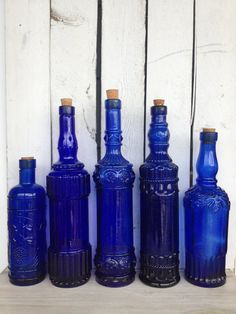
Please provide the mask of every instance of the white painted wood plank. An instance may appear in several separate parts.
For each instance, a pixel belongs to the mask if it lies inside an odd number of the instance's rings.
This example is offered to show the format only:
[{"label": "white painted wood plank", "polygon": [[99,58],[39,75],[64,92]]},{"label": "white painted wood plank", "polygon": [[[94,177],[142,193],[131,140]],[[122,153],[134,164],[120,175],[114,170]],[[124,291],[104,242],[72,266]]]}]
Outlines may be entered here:
[{"label": "white painted wood plank", "polygon": [[145,286],[137,277],[134,283],[126,287],[118,289],[107,288],[96,283],[93,275],[88,283],[80,287],[72,289],[59,289],[53,286],[48,278],[39,284],[29,287],[18,287],[10,284],[6,273],[0,274],[0,313],[5,314],[63,314],[67,313],[74,314],[128,314],[155,314],[159,313],[164,314],[232,314],[236,313],[236,304],[235,300],[236,290],[236,279],[231,272],[227,272],[227,282],[224,286],[214,289],[210,289],[200,288],[190,284],[182,278],[179,284],[169,289],[161,289]]},{"label": "white painted wood plank", "polygon": [[136,255],[139,256],[140,246],[140,227],[139,219],[140,215],[139,178],[139,167],[143,161],[143,135],[144,113],[144,73],[145,51],[145,0],[128,0],[103,0],[102,4],[103,8],[102,29],[102,95],[103,99],[102,108],[102,140],[101,144],[103,157],[105,151],[105,147],[103,139],[105,124],[105,112],[104,101],[106,97],[106,89],[113,88],[118,88],[120,92],[120,98],[122,102],[121,123],[123,134],[123,141],[122,152],[125,158],[129,160],[134,165],[134,169],[136,176],[133,193],[134,241]]},{"label": "white painted wood plank", "polygon": [[24,0],[20,1],[14,0],[6,0],[6,77],[7,99],[7,141],[8,151],[8,189],[18,183],[18,159],[22,156],[34,156],[37,160],[37,182],[45,187],[45,177],[50,168],[50,160],[51,156],[50,143],[50,112],[49,89],[49,43],[50,9],[48,0],[36,1],[32,1]]},{"label": "white painted wood plank", "polygon": [[96,133],[96,40],[97,18],[97,1],[93,0],[89,1],[85,0],[70,0],[66,1],[56,0],[51,0],[51,92],[52,114],[52,129],[53,159],[54,163],[58,158],[57,145],[59,133],[59,121],[58,108],[61,98],[68,97],[73,98],[73,104],[76,109],[76,131],[79,149],[78,152],[78,157],[85,165],[86,170],[91,174],[91,193],[89,199],[90,242],[94,250],[96,239],[96,213],[95,190],[92,175],[97,160],[96,143],[95,139]]},{"label": "white painted wood plank", "polygon": [[235,184],[236,180],[236,167],[235,163],[236,149],[236,126],[235,122],[236,112],[236,30],[236,2],[233,0],[227,0],[223,1],[217,0],[198,0],[196,10],[197,57],[197,76],[196,99],[196,111],[194,133],[194,155],[196,160],[199,148],[199,133],[202,127],[207,126],[215,127],[218,132],[217,154],[219,164],[218,183],[228,194],[231,201],[227,263],[227,268],[233,268],[236,255],[236,232],[235,228],[236,222],[236,214],[235,210],[236,202]]},{"label": "white painted wood plank", "polygon": [[6,110],[5,87],[5,1],[1,0],[0,3],[0,172],[1,176],[0,185],[0,238],[0,273],[7,265],[7,198],[7,175],[6,152]]},{"label": "white painted wood plank", "polygon": [[[191,89],[192,46],[193,12],[193,1],[187,0],[174,1],[170,0],[149,0],[148,35],[147,85],[147,116],[146,123],[148,132],[150,121],[150,108],[153,104],[153,98],[163,98],[168,108],[168,122],[171,135],[169,153],[174,162],[179,166],[179,178],[180,200],[179,204],[180,218],[180,253],[181,267],[184,267],[184,237],[183,214],[183,198],[184,192],[189,188],[189,168],[190,134]],[[149,151],[147,140],[147,155]]]}]

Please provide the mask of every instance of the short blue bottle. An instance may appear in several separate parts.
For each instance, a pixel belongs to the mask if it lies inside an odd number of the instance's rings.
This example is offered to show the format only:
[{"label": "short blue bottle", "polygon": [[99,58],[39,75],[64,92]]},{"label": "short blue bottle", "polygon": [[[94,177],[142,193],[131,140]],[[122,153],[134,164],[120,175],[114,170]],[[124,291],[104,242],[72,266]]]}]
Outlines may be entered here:
[{"label": "short blue bottle", "polygon": [[230,203],[227,195],[217,184],[216,175],[218,171],[218,164],[216,154],[216,143],[218,135],[215,131],[215,129],[204,129],[200,134],[200,139],[201,143],[200,150],[197,162],[197,171],[198,175],[196,184],[185,193],[184,203],[185,211],[185,241],[186,255],[185,276],[188,281],[195,285],[203,287],[217,287],[222,285],[226,282],[225,265],[225,261],[227,250],[228,222]]},{"label": "short blue bottle", "polygon": [[178,283],[180,279],[179,270],[179,218],[178,211],[179,207],[178,202],[178,167],[172,161],[168,154],[169,140],[170,136],[166,120],[167,108],[164,104],[164,100],[160,99],[155,99],[154,104],[151,108],[151,122],[148,135],[149,141],[150,153],[143,164],[140,168],[141,215],[141,255],[140,276],[141,281],[150,286],[162,288],[173,286]]},{"label": "short blue bottle", "polygon": [[59,107],[60,121],[60,132],[58,144],[59,157],[59,161],[53,164],[52,170],[47,177],[47,192],[49,197],[50,217],[50,246],[48,252],[49,276],[51,281],[55,286],[65,288],[80,286],[89,280],[91,271],[91,247],[89,241],[88,208],[88,196],[90,192],[90,176],[84,168],[84,166],[77,158],[78,147],[75,132],[75,109],[72,105],[72,100],[66,98],[61,100],[61,106]]},{"label": "short blue bottle", "polygon": [[134,173],[132,169],[132,165],[121,155],[121,146],[122,138],[120,113],[121,107],[121,102],[118,98],[118,90],[107,90],[107,100],[105,101],[106,115],[106,126],[105,137],[106,151],[105,156],[101,159],[97,165],[93,176],[96,184],[97,192],[97,247],[95,259],[96,273],[96,281],[104,286],[117,287],[125,286],[133,282],[135,275],[135,265],[136,261],[134,252],[133,241],[133,226],[132,203],[132,190],[134,179]]},{"label": "short blue bottle", "polygon": [[46,196],[45,191],[43,187],[35,183],[35,176],[36,160],[32,157],[24,157],[19,160],[20,174],[20,180],[19,184],[10,190],[8,197],[8,228],[9,240],[8,244],[9,278],[11,283],[21,286],[26,286],[36,284],[42,281],[46,274]]}]

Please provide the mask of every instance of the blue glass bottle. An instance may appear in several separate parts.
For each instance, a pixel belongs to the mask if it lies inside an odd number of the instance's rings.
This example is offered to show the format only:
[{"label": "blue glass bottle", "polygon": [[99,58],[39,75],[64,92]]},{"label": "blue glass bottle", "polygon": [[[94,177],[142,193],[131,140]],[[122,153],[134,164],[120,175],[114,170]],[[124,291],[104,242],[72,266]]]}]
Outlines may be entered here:
[{"label": "blue glass bottle", "polygon": [[60,121],[60,134],[58,143],[59,161],[53,164],[52,170],[47,177],[47,192],[49,197],[50,215],[50,245],[48,253],[49,273],[51,281],[55,286],[67,288],[68,287],[75,287],[84,284],[89,280],[91,271],[91,247],[89,243],[88,210],[88,196],[90,192],[90,176],[84,168],[84,166],[77,158],[77,153],[78,147],[75,132],[75,119],[74,117],[75,109],[72,105],[72,99],[61,99],[62,106],[59,107]]},{"label": "blue glass bottle", "polygon": [[216,175],[218,171],[218,164],[216,154],[216,143],[218,135],[214,129],[204,129],[200,134],[201,145],[197,163],[197,171],[198,175],[196,184],[185,193],[184,203],[185,211],[185,239],[186,257],[185,276],[188,281],[198,286],[207,287],[217,287],[222,285],[226,282],[225,265],[225,260],[227,249],[228,219],[230,204],[227,194],[217,185]]},{"label": "blue glass bottle", "polygon": [[94,174],[94,179],[96,183],[97,193],[97,249],[95,258],[96,274],[96,278],[97,282],[103,285],[113,287],[118,287],[127,285],[134,281],[135,273],[135,257],[133,243],[133,228],[132,205],[132,190],[134,179],[134,173],[132,169],[132,165],[121,155],[121,147],[122,137],[120,116],[121,102],[118,98],[118,90],[108,90],[107,93],[108,98],[105,102],[106,114],[106,127],[105,136],[106,152],[104,157],[96,166]]},{"label": "blue glass bottle", "polygon": [[8,227],[9,239],[8,246],[9,276],[10,282],[16,285],[23,286],[36,284],[43,280],[46,274],[46,198],[45,191],[43,187],[35,183],[35,176],[36,160],[32,157],[24,157],[19,160],[20,174],[20,180],[19,184],[10,190],[8,197]]},{"label": "blue glass bottle", "polygon": [[140,168],[141,211],[141,256],[140,279],[146,284],[155,287],[169,287],[178,283],[180,279],[179,272],[179,233],[178,228],[179,224],[178,209],[178,167],[172,161],[168,154],[169,140],[169,134],[168,125],[166,121],[167,108],[164,104],[164,100],[156,99],[151,109],[151,115],[152,119],[148,135],[149,141],[150,153],[145,162]]}]

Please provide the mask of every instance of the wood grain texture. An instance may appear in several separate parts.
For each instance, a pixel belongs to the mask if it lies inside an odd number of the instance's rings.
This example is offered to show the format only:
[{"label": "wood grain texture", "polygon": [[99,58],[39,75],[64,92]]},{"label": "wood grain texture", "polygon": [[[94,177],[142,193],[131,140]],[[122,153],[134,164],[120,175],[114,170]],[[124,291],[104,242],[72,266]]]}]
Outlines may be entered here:
[{"label": "wood grain texture", "polygon": [[[95,136],[96,138],[96,36],[97,14],[97,1],[78,0],[70,0],[66,1],[56,0],[51,0],[51,92],[52,114],[52,133],[53,155],[53,163],[58,159],[57,145],[59,133],[59,119],[58,108],[60,104],[60,98],[68,97],[73,99],[73,104],[76,109],[76,131],[79,149],[78,152],[78,157],[85,165],[86,170],[92,175],[97,158]],[[96,215],[95,190],[92,178],[91,179],[91,193],[89,199],[90,241],[94,249],[96,236]]]},{"label": "wood grain texture", "polygon": [[[183,268],[184,262],[184,236],[183,213],[183,198],[184,192],[189,188],[189,167],[190,145],[191,87],[192,46],[193,18],[193,1],[185,0],[176,1],[168,0],[149,0],[148,13],[148,45],[147,68],[147,100],[146,131],[148,132],[150,121],[150,108],[153,104],[153,99],[157,98],[161,98],[166,100],[165,104],[168,108],[168,121],[170,133],[170,144],[169,153],[174,162],[179,166],[179,170],[180,208],[180,251],[181,265]],[[149,151],[147,140],[146,151],[146,156]]]},{"label": "wood grain texture", "polygon": [[37,182],[45,187],[45,177],[50,168],[50,158],[51,154],[50,145],[50,113],[49,90],[49,17],[50,12],[49,1],[45,0],[39,1],[34,1],[22,0],[20,3],[16,0],[6,0],[6,77],[7,99],[7,133],[8,155],[8,186],[9,188],[18,183],[18,159],[23,156],[34,156],[37,160]]},{"label": "wood grain texture", "polygon": [[101,286],[96,283],[94,277],[85,285],[77,288],[67,289],[62,289],[52,286],[48,279],[37,285],[30,287],[17,287],[10,284],[7,277],[6,273],[0,275],[0,310],[1,314],[63,314],[67,313],[72,314],[84,313],[89,314],[145,314],[143,313],[154,314],[158,313],[165,314],[231,314],[236,313],[236,304],[235,300],[236,290],[236,279],[232,273],[228,273],[228,279],[226,285],[219,288],[211,289],[201,288],[191,285],[182,278],[180,282],[177,286],[167,289],[159,289],[146,286],[137,279],[133,284],[124,288],[114,289]]},{"label": "wood grain texture", "polygon": [[227,0],[223,3],[219,0],[198,0],[196,8],[196,27],[197,49],[197,70],[196,93],[196,111],[194,129],[194,156],[195,162],[198,155],[199,147],[199,133],[203,127],[214,127],[218,133],[217,154],[219,164],[218,183],[228,194],[231,201],[227,263],[227,267],[233,269],[236,252],[236,233],[235,229],[236,221],[236,214],[235,210],[236,202],[235,186],[236,176],[235,158],[236,154],[236,126],[235,122],[236,112],[236,39],[235,35],[236,31],[236,2],[233,0]]},{"label": "wood grain texture", "polygon": [[[145,51],[145,0],[131,0],[127,1],[123,0],[102,0],[103,9],[102,28],[102,94],[103,98],[102,111],[102,137],[103,139],[105,124],[105,116],[104,101],[106,97],[105,89],[119,89],[119,96],[122,102],[121,121],[123,136],[122,154],[133,164],[136,177],[133,192],[134,239],[136,256],[139,256],[140,245],[139,232],[140,228],[139,217],[140,213],[139,180],[139,167],[143,161],[143,134],[144,112],[144,73]],[[102,156],[104,155],[105,149],[104,141],[102,141]]]},{"label": "wood grain texture", "polygon": [[6,151],[6,110],[5,87],[5,2],[0,0],[0,172],[1,176],[0,185],[0,238],[0,272],[6,267],[7,263],[7,174]]}]

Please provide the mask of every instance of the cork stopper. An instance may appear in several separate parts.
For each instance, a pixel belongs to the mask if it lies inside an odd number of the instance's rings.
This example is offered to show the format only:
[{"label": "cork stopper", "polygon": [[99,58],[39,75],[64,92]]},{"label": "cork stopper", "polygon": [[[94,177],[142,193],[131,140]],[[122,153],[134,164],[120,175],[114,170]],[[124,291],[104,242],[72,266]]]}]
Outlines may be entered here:
[{"label": "cork stopper", "polygon": [[21,160],[33,160],[35,158],[33,157],[21,157]]},{"label": "cork stopper", "polygon": [[72,106],[72,99],[70,98],[62,98],[61,101],[61,105],[64,106]]},{"label": "cork stopper", "polygon": [[163,106],[165,102],[165,100],[163,99],[154,99],[153,102],[155,106]]},{"label": "cork stopper", "polygon": [[203,132],[205,133],[209,132],[207,133],[212,133],[216,131],[216,129],[214,128],[203,128]]},{"label": "cork stopper", "polygon": [[119,97],[119,93],[118,89],[108,89],[110,90],[106,90],[107,98],[110,99],[118,99]]}]

